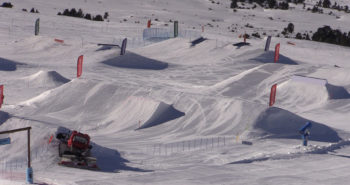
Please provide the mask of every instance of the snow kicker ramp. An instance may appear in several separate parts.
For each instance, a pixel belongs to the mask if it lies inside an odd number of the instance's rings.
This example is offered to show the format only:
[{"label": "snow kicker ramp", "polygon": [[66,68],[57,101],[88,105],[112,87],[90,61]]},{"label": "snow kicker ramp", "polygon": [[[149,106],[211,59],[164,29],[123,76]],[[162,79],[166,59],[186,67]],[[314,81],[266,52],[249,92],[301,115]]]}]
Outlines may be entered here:
[{"label": "snow kicker ramp", "polygon": [[337,99],[346,99],[350,98],[349,94],[344,87],[339,86],[335,86],[327,82],[327,80],[317,78],[301,76],[293,76],[291,79],[277,86],[276,106],[287,107],[293,107],[295,106],[299,108],[307,109],[311,109],[324,105],[328,100]]},{"label": "snow kicker ramp", "polygon": [[257,92],[261,91],[257,88],[263,83],[268,83],[269,79],[273,77],[273,73],[282,69],[284,65],[276,64],[263,64],[244,71],[239,74],[222,81],[208,88],[208,90],[212,92],[218,92],[224,96],[231,97],[240,97],[246,99],[250,99],[256,96]]},{"label": "snow kicker ramp", "polygon": [[[290,112],[289,111],[274,107],[271,107],[262,112],[258,117],[256,121],[252,126],[252,129],[248,135],[249,137],[277,138],[300,139],[301,137],[298,132],[301,127],[305,125],[308,120]],[[312,124],[311,133],[309,140],[315,141],[326,142],[337,142],[342,140],[339,136],[335,130],[323,124],[315,122],[311,120]]]},{"label": "snow kicker ramp", "polygon": [[22,80],[28,85],[36,87],[39,86],[57,86],[61,85],[70,81],[70,80],[64,77],[55,71],[40,71],[32,75],[25,77],[20,80]]},{"label": "snow kicker ramp", "polygon": [[160,102],[157,108],[154,112],[150,119],[145,122],[140,128],[140,129],[152,127],[169,121],[175,119],[176,119],[185,115],[185,113],[181,112],[176,109],[171,105],[165,104],[167,103]]},{"label": "snow kicker ramp", "polygon": [[312,85],[316,85],[325,86],[326,89],[328,93],[328,98],[331,99],[346,99],[350,98],[350,95],[344,87],[340,86],[333,85],[329,83],[328,82],[326,79],[322,79],[313,77],[309,77],[297,75],[296,75],[292,77],[292,79],[293,81],[303,83]]},{"label": "snow kicker ramp", "polygon": [[111,66],[123,68],[139,69],[156,70],[160,70],[165,69],[168,67],[168,63],[163,62],[153,59],[149,58],[133,53],[128,52],[124,55],[120,56],[113,56],[106,60],[101,63],[103,63]]},{"label": "snow kicker ramp", "polygon": [[296,81],[291,79],[281,84],[277,84],[276,101],[276,106],[285,107],[295,107],[305,109],[312,109],[320,106],[327,102],[328,98],[328,93],[324,83],[311,83],[303,81]]}]

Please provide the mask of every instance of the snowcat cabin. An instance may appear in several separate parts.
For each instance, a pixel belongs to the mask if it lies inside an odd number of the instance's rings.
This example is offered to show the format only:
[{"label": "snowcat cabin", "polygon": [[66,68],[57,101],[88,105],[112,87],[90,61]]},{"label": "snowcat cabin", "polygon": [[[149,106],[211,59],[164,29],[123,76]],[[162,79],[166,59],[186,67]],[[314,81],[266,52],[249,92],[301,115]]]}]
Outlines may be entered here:
[{"label": "snowcat cabin", "polygon": [[86,134],[83,134],[76,131],[73,131],[68,141],[68,147],[72,147],[73,146],[75,148],[84,149],[89,148],[90,137]]}]

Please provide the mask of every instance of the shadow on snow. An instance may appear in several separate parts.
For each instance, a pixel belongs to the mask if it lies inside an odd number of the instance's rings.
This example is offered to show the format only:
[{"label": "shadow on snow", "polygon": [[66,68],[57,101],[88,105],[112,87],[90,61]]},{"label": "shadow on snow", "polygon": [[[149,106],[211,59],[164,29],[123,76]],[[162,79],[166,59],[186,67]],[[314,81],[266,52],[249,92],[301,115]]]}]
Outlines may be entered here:
[{"label": "shadow on snow", "polygon": [[152,170],[146,170],[138,168],[127,166],[128,160],[122,157],[118,150],[108,148],[92,143],[93,147],[92,151],[92,155],[97,158],[97,164],[100,169],[100,171],[105,172],[114,172],[125,171],[146,172],[152,172]]},{"label": "shadow on snow", "polygon": [[0,111],[0,125],[1,125],[7,121],[10,117],[10,115],[6,112]]},{"label": "shadow on snow", "polygon": [[149,58],[133,53],[128,52],[124,55],[115,57],[112,58],[102,62],[104,64],[116,67],[125,68],[138,69],[157,70],[162,70],[168,68],[168,63],[163,62]]},{"label": "shadow on snow", "polygon": [[16,62],[6,59],[0,57],[0,71],[13,71],[17,70],[17,65],[25,65],[22,63]]},{"label": "shadow on snow", "polygon": [[[264,63],[274,63],[274,59],[275,53],[272,51],[267,51],[269,52],[265,52],[258,56],[250,60],[259,62]],[[281,54],[279,56],[279,60],[275,63],[283,64],[294,65],[298,65],[298,63],[292,59]]]}]

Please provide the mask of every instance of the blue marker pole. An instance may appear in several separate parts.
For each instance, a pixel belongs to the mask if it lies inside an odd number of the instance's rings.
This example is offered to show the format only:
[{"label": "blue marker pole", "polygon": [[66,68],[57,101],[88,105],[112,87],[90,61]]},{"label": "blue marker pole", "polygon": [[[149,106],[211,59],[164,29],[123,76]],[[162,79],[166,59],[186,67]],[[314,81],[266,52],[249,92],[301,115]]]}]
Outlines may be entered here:
[{"label": "blue marker pole", "polygon": [[31,162],[30,147],[30,129],[27,130],[28,142],[28,166],[26,172],[26,182],[29,184],[33,184],[33,170],[31,166]]},{"label": "blue marker pole", "polygon": [[33,184],[33,169],[30,167],[28,167],[26,171],[26,180],[27,184]]},{"label": "blue marker pole", "polygon": [[299,133],[300,133],[303,140],[303,146],[307,146],[308,138],[310,135],[310,133],[309,128],[310,130],[312,126],[311,122],[308,121],[299,131]]}]

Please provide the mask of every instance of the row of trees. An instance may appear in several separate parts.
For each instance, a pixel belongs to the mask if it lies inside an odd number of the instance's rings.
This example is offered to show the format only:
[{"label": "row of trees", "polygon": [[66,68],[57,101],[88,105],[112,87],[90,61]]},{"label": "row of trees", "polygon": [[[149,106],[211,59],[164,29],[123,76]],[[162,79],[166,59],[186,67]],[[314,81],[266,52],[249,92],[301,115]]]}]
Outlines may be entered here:
[{"label": "row of trees", "polygon": [[345,46],[349,46],[350,48],[350,32],[347,33],[343,32],[342,32],[338,29],[333,29],[329,26],[325,26],[318,28],[318,30],[313,34],[311,38],[310,37],[308,34],[309,33],[300,34],[302,33],[297,33],[295,37],[297,39],[306,40],[310,40],[319,42],[323,42],[333,44]]},{"label": "row of trees", "polygon": [[325,8],[338,9],[336,10],[348,12],[349,11],[349,7],[348,5],[342,6],[338,5],[337,2],[334,2],[333,6],[330,0],[321,0],[315,5],[317,6]]},{"label": "row of trees", "polygon": [[288,10],[289,8],[289,6],[288,1],[298,3],[298,2],[302,2],[305,0],[291,0],[286,1],[278,2],[275,0],[231,0],[230,8],[234,9],[239,8],[241,8],[238,6],[238,2],[244,3],[248,3],[250,4],[255,3],[261,6],[262,7],[274,9],[279,9]]},{"label": "row of trees", "polygon": [[[346,33],[342,33],[339,29],[333,29],[329,26],[319,27],[318,30],[312,35],[311,40],[308,33],[300,34],[302,33],[297,33],[295,37],[296,39],[309,40],[328,43],[345,46],[350,46],[350,32]],[[287,27],[282,31],[282,34],[286,37],[294,32],[294,27],[293,23],[289,23]]]},{"label": "row of trees", "polygon": [[343,11],[347,13],[350,13],[349,7],[348,5],[342,6],[338,5],[337,2],[334,2],[333,6],[330,0],[321,0],[317,2],[312,9],[308,8],[308,10],[313,12],[314,13],[323,13],[323,9],[320,7],[334,9],[339,11]]},{"label": "row of trees", "polygon": [[70,16],[72,17],[83,18],[89,20],[100,21],[104,21],[104,19],[107,19],[109,15],[106,11],[103,17],[100,15],[93,16],[90,14],[89,13],[85,14],[83,13],[82,9],[79,9],[78,11],[74,8],[73,8],[70,10],[66,9],[62,12],[64,13],[58,12],[58,15]]},{"label": "row of trees", "polygon": [[14,6],[9,2],[5,2],[0,6],[2,7],[7,8],[11,8]]},{"label": "row of trees", "polygon": [[[30,13],[39,13],[39,11],[37,9],[33,8],[30,10]],[[27,12],[27,9],[22,9],[22,11]]]},{"label": "row of trees", "polygon": [[345,46],[350,46],[350,32],[346,33],[345,32],[343,33],[338,29],[333,29],[329,26],[323,26],[325,27],[318,28],[317,32],[314,33],[312,37],[313,42],[314,41],[323,42],[340,45]]}]

